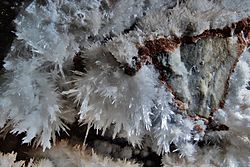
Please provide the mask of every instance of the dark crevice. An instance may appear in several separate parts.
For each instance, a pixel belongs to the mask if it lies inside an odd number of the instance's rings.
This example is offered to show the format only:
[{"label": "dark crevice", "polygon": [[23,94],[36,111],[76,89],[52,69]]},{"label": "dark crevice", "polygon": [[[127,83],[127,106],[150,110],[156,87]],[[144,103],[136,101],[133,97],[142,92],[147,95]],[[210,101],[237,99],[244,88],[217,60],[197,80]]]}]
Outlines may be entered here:
[{"label": "dark crevice", "polygon": [[0,138],[0,152],[5,153],[13,153],[11,152],[17,153],[16,161],[25,160],[29,161],[30,158],[33,158],[31,157],[29,157],[27,153],[32,149],[31,145],[26,144],[22,144],[22,138],[26,136],[25,135],[24,133],[17,135],[8,133],[4,138]]},{"label": "dark crevice", "polygon": [[3,67],[3,62],[4,58],[7,54],[8,53],[11,46],[12,42],[15,37],[15,26],[13,22],[13,21],[16,17],[18,13],[24,4],[24,2],[28,1],[29,0],[24,1],[26,0],[1,0],[0,3],[0,71]]},{"label": "dark crevice", "polygon": [[82,58],[81,54],[82,54],[80,51],[79,54],[78,52],[74,58],[73,57],[73,62],[74,66],[73,70],[78,71],[85,73],[86,73],[85,65],[84,58]]},{"label": "dark crevice", "polygon": [[[118,151],[119,149],[121,152],[123,148],[128,147],[133,151],[131,158],[127,159],[138,163],[143,164],[143,167],[161,167],[161,159],[162,157],[158,155],[154,152],[148,147],[140,149],[137,147],[133,148],[133,146],[126,141],[126,139],[121,138],[117,138],[113,139],[111,137],[104,135],[96,134],[96,129],[95,131],[92,127],[89,131],[88,136],[86,142],[87,147],[94,150],[97,154],[103,154],[98,152],[95,147],[95,141],[107,142],[108,143],[115,147],[119,147]],[[16,161],[24,160],[27,164],[30,160],[30,158],[37,158],[32,156],[32,150],[37,149],[31,145],[27,144],[22,144],[22,138],[25,137],[25,133],[18,135],[8,133],[5,138],[0,138],[0,152],[7,153],[13,153],[11,152],[17,153]],[[84,139],[86,130],[87,130],[87,126],[80,126],[76,122],[68,127],[72,128],[66,133],[62,131],[60,135],[57,135],[57,141],[64,140],[69,141],[69,144],[75,145],[79,145],[83,144]],[[120,159],[122,158],[116,156],[120,152],[115,152],[108,155],[103,155],[104,156],[108,156],[115,160],[118,158]],[[35,142],[33,140],[31,143]]]},{"label": "dark crevice", "polygon": [[[95,141],[99,141],[106,142],[114,146],[115,147],[119,147],[120,149],[118,150],[122,151],[123,148],[128,147],[132,150],[132,157],[126,160],[130,160],[143,164],[144,167],[160,167],[161,165],[161,155],[156,154],[152,149],[148,147],[139,149],[138,147],[134,147],[129,143],[128,143],[126,139],[122,138],[117,138],[113,139],[111,135],[106,135],[108,134],[101,135],[101,130],[97,135],[97,131],[93,128],[90,128],[88,135],[86,139],[86,145],[90,148],[95,150],[98,155],[98,151],[97,149],[96,151],[95,145]],[[87,132],[87,125],[81,126],[79,128],[79,124],[76,122],[73,124],[68,126],[72,129],[68,132],[68,136],[66,133],[62,133],[61,135],[56,138],[61,139],[71,140],[72,137],[77,138],[79,143],[81,141],[83,142],[85,135],[86,130]],[[114,159],[119,158],[123,158],[121,157],[117,157],[117,154],[119,154],[119,152],[115,152],[114,154],[113,152],[108,155]],[[108,130],[109,132],[113,130]],[[145,154],[145,149],[147,154]]]},{"label": "dark crevice", "polygon": [[131,31],[132,31],[136,30],[139,19],[136,19],[132,25],[128,28],[123,31],[123,34],[127,34]]}]

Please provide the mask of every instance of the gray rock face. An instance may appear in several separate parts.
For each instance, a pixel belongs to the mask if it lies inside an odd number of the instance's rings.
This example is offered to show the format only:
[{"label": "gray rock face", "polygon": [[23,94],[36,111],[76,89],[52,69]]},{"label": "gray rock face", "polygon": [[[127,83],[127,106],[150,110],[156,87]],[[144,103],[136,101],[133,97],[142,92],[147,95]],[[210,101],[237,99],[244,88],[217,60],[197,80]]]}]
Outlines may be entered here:
[{"label": "gray rock face", "polygon": [[212,113],[220,108],[223,108],[224,103],[228,90],[229,79],[238,60],[240,54],[239,37],[218,37],[209,35],[211,36],[200,38],[195,42],[186,42],[182,39],[173,41],[163,38],[146,42],[145,47],[138,52],[152,60],[152,63],[160,73],[159,78],[165,83],[168,88],[174,95],[176,100],[178,100],[184,106],[178,108],[186,111],[189,116],[193,117],[197,115],[208,118]]},{"label": "gray rock face", "polygon": [[230,75],[231,68],[238,59],[237,44],[237,38],[221,38],[214,37],[210,38],[204,39],[199,40],[196,44],[183,44],[180,48],[181,58],[184,63],[187,70],[189,72],[188,77],[188,87],[192,97],[188,100],[189,106],[188,110],[190,114],[198,114],[203,116],[208,117],[210,113],[218,108],[225,95],[227,81]]}]

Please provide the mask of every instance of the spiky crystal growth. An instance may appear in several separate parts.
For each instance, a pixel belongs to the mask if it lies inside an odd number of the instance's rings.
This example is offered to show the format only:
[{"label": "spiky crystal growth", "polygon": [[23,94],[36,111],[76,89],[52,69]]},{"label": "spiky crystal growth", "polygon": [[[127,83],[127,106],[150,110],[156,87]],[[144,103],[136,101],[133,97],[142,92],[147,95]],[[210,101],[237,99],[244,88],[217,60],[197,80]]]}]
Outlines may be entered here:
[{"label": "spiky crystal growth", "polygon": [[[4,61],[4,70],[0,77],[0,126],[3,132],[10,132],[14,134],[24,134],[23,143],[35,143],[43,148],[43,151],[48,151],[49,159],[38,162],[38,166],[53,166],[54,163],[67,166],[99,166],[92,163],[104,166],[139,166],[135,164],[121,161],[114,162],[107,158],[101,159],[95,154],[86,158],[84,151],[74,150],[69,146],[58,144],[56,140],[56,135],[63,131],[67,133],[67,128],[77,121],[79,126],[88,125],[82,133],[86,133],[85,142],[90,129],[93,128],[103,136],[111,135],[111,140],[121,138],[129,143],[122,155],[126,157],[132,157],[131,149],[141,149],[148,147],[159,155],[163,155],[162,162],[163,166],[188,165],[200,166],[204,165],[247,166],[250,154],[249,150],[250,96],[249,88],[250,62],[247,47],[250,42],[249,20],[241,20],[250,16],[250,1],[244,0],[238,2],[230,0],[208,1],[190,0],[186,1],[142,0],[73,0],[54,0],[40,1],[31,1],[19,14],[15,20],[17,38],[13,42],[11,49]],[[0,156],[0,163],[5,164],[14,164],[15,155],[9,154]],[[53,154],[64,154],[58,158]],[[65,155],[67,163],[63,163]],[[53,147],[52,142],[58,145]]]}]

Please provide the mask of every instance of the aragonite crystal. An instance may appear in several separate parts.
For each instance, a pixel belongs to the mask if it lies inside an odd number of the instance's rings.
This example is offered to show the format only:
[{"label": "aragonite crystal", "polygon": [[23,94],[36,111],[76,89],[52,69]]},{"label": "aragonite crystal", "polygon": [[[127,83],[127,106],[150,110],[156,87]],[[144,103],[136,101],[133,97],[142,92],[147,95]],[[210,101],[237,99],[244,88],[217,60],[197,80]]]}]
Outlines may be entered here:
[{"label": "aragonite crystal", "polygon": [[[16,37],[3,61],[3,68],[0,74],[0,115],[1,141],[6,147],[0,147],[0,152],[9,152],[0,156],[0,164],[23,165],[23,161],[15,163],[16,154],[18,160],[26,160],[30,165],[37,166],[160,166],[248,166],[250,153],[249,142],[250,104],[249,97],[250,55],[248,48],[250,41],[250,0],[220,0],[216,1],[204,0],[82,0],[32,0],[24,3],[14,21]],[[86,151],[93,149],[97,154]],[[13,141],[7,142],[10,135]],[[11,3],[4,1],[5,6]],[[11,150],[18,153],[10,154]]]}]

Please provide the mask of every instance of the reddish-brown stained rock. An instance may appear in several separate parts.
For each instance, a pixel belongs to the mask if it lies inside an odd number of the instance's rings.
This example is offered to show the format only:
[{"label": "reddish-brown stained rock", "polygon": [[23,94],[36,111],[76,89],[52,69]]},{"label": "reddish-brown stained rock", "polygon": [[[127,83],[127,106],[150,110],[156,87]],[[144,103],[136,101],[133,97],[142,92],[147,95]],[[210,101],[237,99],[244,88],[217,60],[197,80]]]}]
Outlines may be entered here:
[{"label": "reddish-brown stained rock", "polygon": [[[167,88],[174,94],[175,98],[180,102],[182,98],[178,97],[172,84],[168,80],[168,73],[174,73],[171,69],[171,66],[168,66],[167,72],[166,74],[166,69],[161,62],[157,59],[156,55],[160,53],[171,53],[182,45],[189,44],[195,44],[200,40],[215,38],[225,38],[225,40],[235,34],[238,38],[238,44],[234,47],[237,47],[237,55],[233,61],[228,73],[227,78],[224,85],[224,92],[220,101],[218,105],[219,109],[224,107],[225,99],[228,93],[229,85],[229,81],[231,76],[244,49],[249,45],[250,41],[250,17],[226,27],[222,29],[212,29],[204,31],[202,34],[195,36],[185,36],[181,38],[164,38],[164,37],[153,40],[149,40],[145,42],[143,46],[138,46],[138,52],[139,62],[137,62],[137,70],[139,70],[143,64],[147,62],[153,64],[158,69],[160,74],[159,78],[162,82],[166,84]],[[224,53],[229,55],[235,54],[230,50],[230,47],[226,47]],[[213,112],[217,110],[217,107],[212,107],[211,110]],[[221,64],[225,64],[226,59],[222,60]],[[183,100],[182,103],[186,103]]]}]

